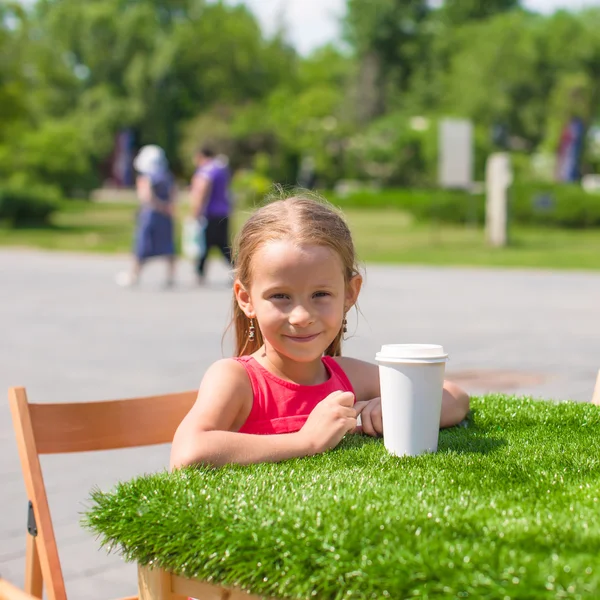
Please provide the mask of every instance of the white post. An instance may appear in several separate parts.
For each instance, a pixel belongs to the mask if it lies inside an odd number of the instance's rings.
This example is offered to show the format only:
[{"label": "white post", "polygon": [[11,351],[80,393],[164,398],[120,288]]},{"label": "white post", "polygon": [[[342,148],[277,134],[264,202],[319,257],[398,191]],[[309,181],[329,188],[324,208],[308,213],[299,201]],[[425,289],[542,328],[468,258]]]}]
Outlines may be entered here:
[{"label": "white post", "polygon": [[508,239],[507,198],[508,190],[512,182],[512,173],[509,154],[505,153],[494,153],[489,156],[486,166],[486,240],[493,247],[503,247],[507,245]]},{"label": "white post", "polygon": [[596,405],[600,406],[600,370],[599,370],[592,399],[592,403]]}]

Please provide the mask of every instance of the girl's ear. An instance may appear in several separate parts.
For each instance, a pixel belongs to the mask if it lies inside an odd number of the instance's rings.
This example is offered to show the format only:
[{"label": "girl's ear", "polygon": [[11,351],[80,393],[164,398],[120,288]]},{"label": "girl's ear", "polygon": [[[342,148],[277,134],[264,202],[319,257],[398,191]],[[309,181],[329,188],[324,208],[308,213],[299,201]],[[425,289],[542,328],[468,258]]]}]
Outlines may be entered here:
[{"label": "girl's ear", "polygon": [[346,287],[345,302],[345,312],[349,311],[356,303],[362,286],[363,279],[360,274],[356,274],[350,281]]},{"label": "girl's ear", "polygon": [[235,297],[240,308],[246,315],[249,318],[253,318],[255,317],[253,304],[249,293],[239,280],[236,279],[233,288]]}]

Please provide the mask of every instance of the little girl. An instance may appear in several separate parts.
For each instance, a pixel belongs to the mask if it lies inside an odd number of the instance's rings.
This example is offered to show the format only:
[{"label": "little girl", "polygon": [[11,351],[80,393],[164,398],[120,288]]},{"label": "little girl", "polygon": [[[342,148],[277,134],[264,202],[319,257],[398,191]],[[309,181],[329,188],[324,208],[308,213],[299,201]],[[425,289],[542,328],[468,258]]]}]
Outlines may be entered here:
[{"label": "little girl", "polygon": [[[363,282],[357,267],[351,232],[341,215],[324,202],[302,197],[293,197],[265,205],[254,213],[239,232],[234,248],[235,280],[233,288],[233,320],[236,341],[235,358],[219,360],[210,367],[202,380],[196,402],[176,431],[171,452],[171,467],[176,468],[197,463],[219,466],[229,463],[246,464],[277,461],[319,453],[335,447],[347,433],[357,429],[357,416],[361,415],[363,433],[374,436],[383,434],[378,366],[341,355],[341,342],[346,329],[346,314],[356,303]],[[469,396],[457,386],[445,381],[440,427],[452,426],[460,422],[468,412]]]}]

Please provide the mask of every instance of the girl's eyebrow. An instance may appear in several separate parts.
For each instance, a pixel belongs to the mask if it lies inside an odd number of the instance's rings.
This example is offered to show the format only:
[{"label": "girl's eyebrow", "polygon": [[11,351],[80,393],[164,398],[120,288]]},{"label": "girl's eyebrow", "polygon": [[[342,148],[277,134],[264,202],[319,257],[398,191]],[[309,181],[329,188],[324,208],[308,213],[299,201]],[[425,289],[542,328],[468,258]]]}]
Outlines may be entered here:
[{"label": "girl's eyebrow", "polygon": [[286,290],[286,286],[282,285],[275,285],[265,288],[263,291],[264,294],[269,294],[275,292],[280,292]]},{"label": "girl's eyebrow", "polygon": [[[284,284],[280,285],[275,285],[265,288],[263,293],[266,294],[277,292],[286,292],[290,287]],[[318,284],[311,285],[312,288],[316,290],[324,290],[322,289],[329,290],[334,289],[335,286],[333,286],[329,283],[320,283]]]}]

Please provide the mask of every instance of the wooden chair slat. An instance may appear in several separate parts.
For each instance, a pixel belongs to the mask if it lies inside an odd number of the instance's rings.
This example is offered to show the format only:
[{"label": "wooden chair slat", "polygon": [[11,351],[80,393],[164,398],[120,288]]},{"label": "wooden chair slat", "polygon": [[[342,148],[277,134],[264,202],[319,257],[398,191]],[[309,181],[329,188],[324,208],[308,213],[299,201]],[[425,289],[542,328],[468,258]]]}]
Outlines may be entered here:
[{"label": "wooden chair slat", "polygon": [[75,403],[29,404],[38,454],[66,453],[138,447],[172,442],[174,434],[178,426],[192,406],[197,396],[197,390],[175,394],[131,399]]}]

